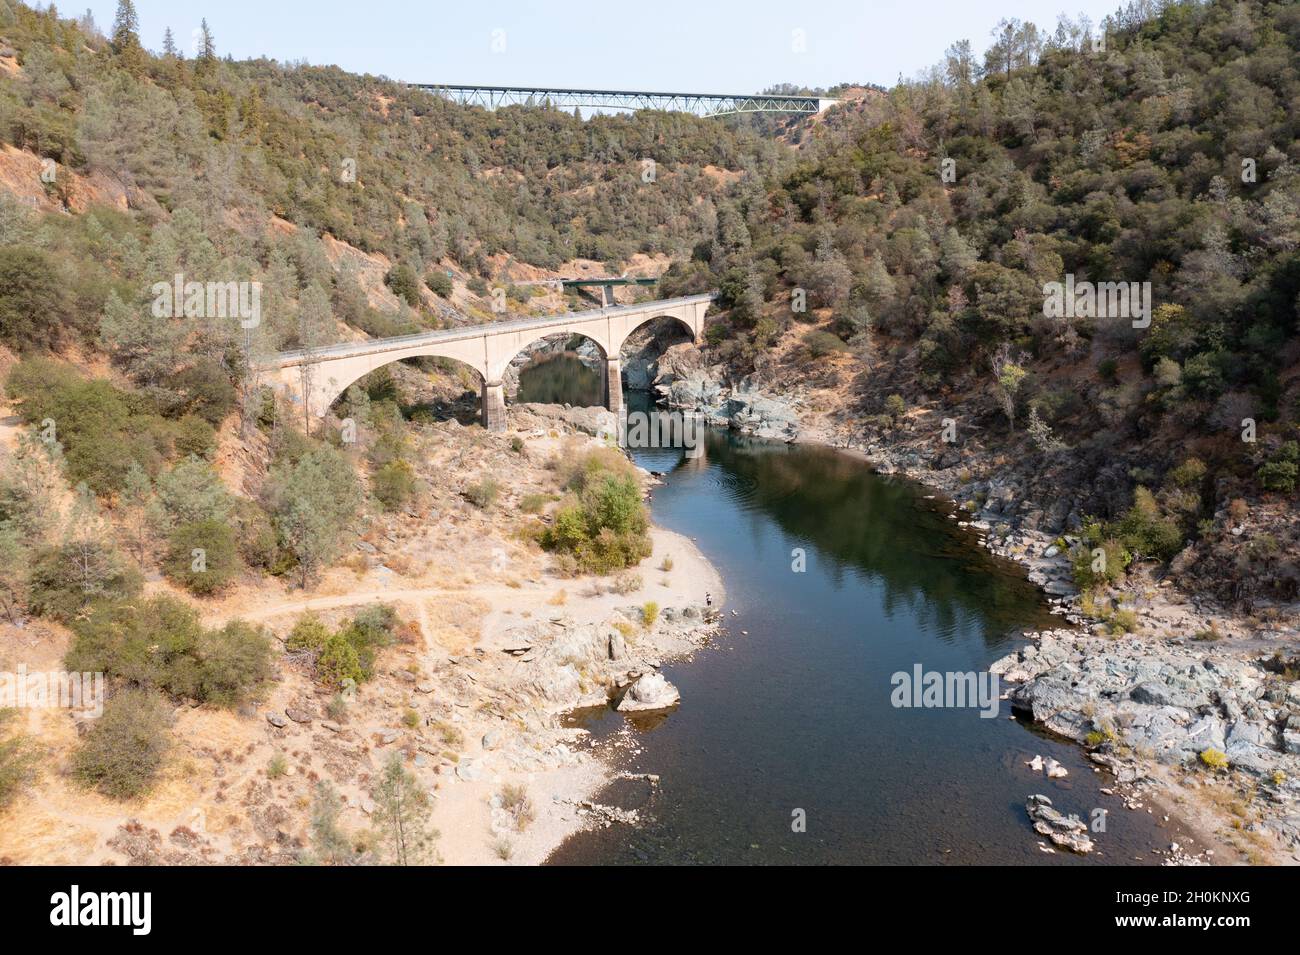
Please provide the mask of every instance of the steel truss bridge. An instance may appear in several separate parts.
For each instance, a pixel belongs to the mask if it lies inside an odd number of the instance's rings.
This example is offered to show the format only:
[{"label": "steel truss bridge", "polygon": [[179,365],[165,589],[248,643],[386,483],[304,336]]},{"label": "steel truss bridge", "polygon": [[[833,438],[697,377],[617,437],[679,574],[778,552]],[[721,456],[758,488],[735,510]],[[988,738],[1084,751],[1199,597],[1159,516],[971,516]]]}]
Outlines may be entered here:
[{"label": "steel truss bridge", "polygon": [[835,104],[838,100],[813,96],[767,95],[745,95],[573,89],[440,84],[418,84],[407,84],[447,98],[463,105],[479,106],[489,109],[510,105],[547,106],[568,110],[576,107],[687,112],[701,117],[766,112],[817,114]]}]

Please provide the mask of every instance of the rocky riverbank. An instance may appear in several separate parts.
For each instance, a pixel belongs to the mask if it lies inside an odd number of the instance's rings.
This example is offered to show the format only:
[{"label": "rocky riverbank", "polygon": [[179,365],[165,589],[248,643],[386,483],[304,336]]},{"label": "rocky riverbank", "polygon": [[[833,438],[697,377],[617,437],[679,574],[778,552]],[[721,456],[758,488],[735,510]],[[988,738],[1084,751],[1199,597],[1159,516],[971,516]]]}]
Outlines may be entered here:
[{"label": "rocky riverbank", "polygon": [[[1153,801],[1169,806],[1254,861],[1300,862],[1300,687],[1295,604],[1269,598],[1269,586],[1261,587],[1248,612],[1223,603],[1209,583],[1186,570],[1194,561],[1177,559],[1163,578],[1155,566],[1133,567],[1123,594],[1083,595],[1076,589],[1069,553],[1084,514],[1113,513],[1126,490],[1124,459],[1105,464],[1075,460],[1068,450],[1028,458],[1007,452],[979,433],[963,442],[942,442],[940,416],[917,409],[901,421],[863,421],[797,384],[777,395],[763,373],[732,382],[722,365],[710,365],[699,348],[676,345],[660,359],[653,389],[658,399],[676,408],[698,411],[712,424],[771,439],[828,444],[859,456],[880,473],[901,475],[935,489],[950,502],[952,519],[975,530],[988,550],[1022,565],[1071,628],[1030,635],[1027,647],[993,666],[1015,688],[1008,697],[1015,713],[1089,747],[1091,759],[1114,774],[1131,807]],[[1286,519],[1266,508],[1255,508],[1250,528],[1222,513],[1215,517],[1230,547],[1244,532],[1266,535]],[[1210,861],[1180,850],[1173,857],[1182,862]]]},{"label": "rocky riverbank", "polygon": [[[174,709],[169,752],[154,791],[125,803],[85,789],[62,769],[77,745],[78,729],[66,710],[30,708],[21,727],[47,753],[49,769],[8,808],[0,832],[0,860],[26,864],[296,864],[313,856],[311,817],[318,782],[328,780],[342,802],[336,824],[359,846],[374,826],[374,783],[395,753],[432,799],[437,857],[450,864],[539,864],[573,832],[630,820],[626,813],[596,804],[594,795],[618,775],[619,743],[592,745],[587,731],[569,725],[569,711],[586,706],[650,710],[675,706],[677,693],[657,672],[661,664],[691,654],[711,640],[725,592],[717,572],[687,537],[651,527],[652,558],[616,577],[567,576],[521,533],[538,501],[557,498],[554,462],[606,442],[588,435],[612,424],[608,411],[573,414],[562,408],[517,406],[510,411],[510,432],[495,435],[447,421],[412,431],[413,453],[430,485],[413,510],[375,514],[355,539],[354,550],[307,592],[273,579],[250,581],[200,608],[210,626],[236,619],[267,627],[282,643],[305,613],[338,628],[364,606],[391,605],[401,622],[395,642],[378,656],[374,674],[341,709],[333,691],[318,684],[310,655],[284,645],[260,698],[235,710],[180,704]],[[44,621],[18,629],[0,621],[0,670],[60,667],[71,638],[66,628]],[[488,508],[473,504],[468,493],[486,474],[499,481],[499,500]]]}]

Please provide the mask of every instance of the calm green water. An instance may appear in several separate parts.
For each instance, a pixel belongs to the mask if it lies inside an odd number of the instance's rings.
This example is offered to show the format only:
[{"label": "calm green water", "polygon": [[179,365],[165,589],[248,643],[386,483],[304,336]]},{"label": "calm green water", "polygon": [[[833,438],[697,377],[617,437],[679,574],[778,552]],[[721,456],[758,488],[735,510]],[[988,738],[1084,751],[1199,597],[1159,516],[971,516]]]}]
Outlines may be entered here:
[{"label": "calm green water", "polygon": [[[622,757],[625,769],[661,774],[661,790],[651,798],[643,781],[616,782],[599,799],[643,812],[643,824],[579,833],[553,854],[552,863],[877,863],[1110,864],[1156,861],[1150,850],[1175,838],[1145,812],[1132,812],[1098,790],[1109,778],[1095,775],[1078,747],[1045,737],[1009,717],[1005,702],[994,719],[981,719],[975,709],[902,709],[891,706],[891,674],[921,664],[928,671],[979,671],[1017,645],[1022,630],[1060,623],[1014,565],[991,557],[916,485],[875,475],[857,460],[826,449],[788,446],[711,431],[702,460],[687,461],[676,451],[636,452],[639,464],[669,474],[651,501],[655,522],[693,538],[726,580],[725,634],[693,660],[663,668],[684,702],[665,717],[634,725],[609,709],[575,715],[600,740],[630,727],[637,737],[636,755]],[[1088,818],[1095,807],[1109,810],[1099,854],[1086,858],[1040,852],[1022,805],[1033,792],[1048,794],[1059,808]],[[1070,770],[1068,778],[1049,781],[1023,764],[1037,754],[1054,757]],[[661,573],[650,571],[645,599],[654,599]],[[791,831],[796,809],[806,816],[806,832]],[[791,568],[801,550],[807,566],[802,573]],[[644,397],[628,395],[631,407],[644,407]]]},{"label": "calm green water", "polygon": [[571,354],[561,353],[543,358],[526,367],[521,373],[517,402],[568,404],[581,407],[605,405],[603,374],[599,370],[588,367]]}]

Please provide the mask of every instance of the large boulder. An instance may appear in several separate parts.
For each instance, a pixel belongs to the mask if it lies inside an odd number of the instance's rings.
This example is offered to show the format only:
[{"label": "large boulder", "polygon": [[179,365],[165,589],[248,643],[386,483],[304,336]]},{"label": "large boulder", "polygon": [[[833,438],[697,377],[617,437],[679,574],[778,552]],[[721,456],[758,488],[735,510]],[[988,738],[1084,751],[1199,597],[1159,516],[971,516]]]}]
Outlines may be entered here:
[{"label": "large boulder", "polygon": [[655,672],[643,675],[633,682],[615,708],[621,712],[628,712],[665,709],[678,703],[680,699],[679,691],[660,674]]}]

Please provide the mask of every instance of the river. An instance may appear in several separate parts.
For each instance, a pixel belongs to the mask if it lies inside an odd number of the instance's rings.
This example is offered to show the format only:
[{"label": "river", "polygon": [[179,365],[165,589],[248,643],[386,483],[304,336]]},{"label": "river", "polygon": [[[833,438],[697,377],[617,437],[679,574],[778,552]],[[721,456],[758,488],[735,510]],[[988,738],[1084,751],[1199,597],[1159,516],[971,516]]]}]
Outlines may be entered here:
[{"label": "river", "polygon": [[[633,722],[607,708],[573,715],[599,745],[617,750],[620,768],[662,776],[653,796],[643,780],[615,782],[598,799],[641,811],[642,824],[590,830],[570,838],[548,861],[555,864],[684,863],[741,864],[1151,864],[1177,833],[1144,809],[1132,810],[1099,789],[1110,783],[1074,744],[1054,739],[1013,718],[1005,701],[991,719],[971,707],[907,708],[894,706],[892,675],[902,671],[979,672],[1023,640],[1023,631],[1062,623],[1015,565],[992,556],[951,517],[951,507],[911,482],[877,475],[860,461],[830,449],[779,444],[710,430],[704,456],[692,462],[674,450],[635,451],[639,465],[667,474],[651,501],[654,522],[692,538],[725,579],[724,634],[692,660],[663,667],[664,675],[681,690],[682,704],[662,718]],[[1091,856],[1043,851],[1024,811],[1025,798],[1043,792],[1061,810],[1104,821]],[[562,402],[590,390],[592,372],[570,358],[547,361],[548,399]],[[1051,780],[1024,765],[1036,755],[1058,759],[1070,775]],[[644,397],[628,395],[631,407],[644,407]]]}]

